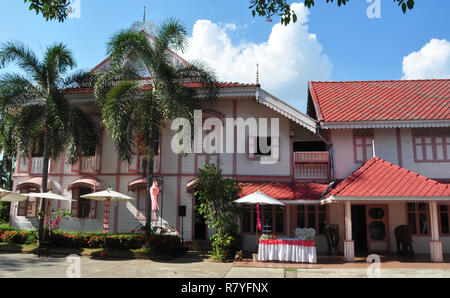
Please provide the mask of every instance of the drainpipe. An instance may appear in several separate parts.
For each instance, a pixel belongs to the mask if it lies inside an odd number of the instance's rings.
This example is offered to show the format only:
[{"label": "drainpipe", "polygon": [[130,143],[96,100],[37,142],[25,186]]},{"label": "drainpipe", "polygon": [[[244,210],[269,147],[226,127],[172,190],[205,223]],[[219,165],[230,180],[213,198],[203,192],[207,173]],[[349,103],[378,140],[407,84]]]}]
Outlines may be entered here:
[{"label": "drainpipe", "polygon": [[319,126],[317,126],[316,129],[316,137],[320,139],[324,142],[326,143],[329,148],[330,158],[330,178],[331,182],[333,182],[335,181],[334,172],[334,148],[333,144],[324,138],[323,137],[319,132]]}]

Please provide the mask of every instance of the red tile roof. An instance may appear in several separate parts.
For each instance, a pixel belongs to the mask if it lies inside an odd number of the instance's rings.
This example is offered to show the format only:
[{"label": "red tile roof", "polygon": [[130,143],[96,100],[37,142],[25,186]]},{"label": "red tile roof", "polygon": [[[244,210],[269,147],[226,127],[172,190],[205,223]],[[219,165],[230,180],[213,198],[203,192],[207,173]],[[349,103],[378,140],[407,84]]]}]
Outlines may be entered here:
[{"label": "red tile roof", "polygon": [[327,184],[311,183],[296,183],[292,184],[286,183],[271,183],[263,182],[259,183],[255,182],[250,183],[242,182],[238,184],[241,186],[242,190],[240,195],[243,196],[248,195],[255,192],[259,190],[265,194],[270,196],[278,200],[318,200],[321,198],[321,194],[324,192],[327,187]]},{"label": "red tile roof", "polygon": [[441,80],[413,80],[377,81],[331,82],[309,82],[309,89],[320,121],[329,122],[381,121],[412,120],[450,120],[450,79]]},{"label": "red tile roof", "polygon": [[[257,84],[248,83],[228,82],[219,82],[218,84],[219,88],[228,88],[249,87],[258,87],[261,85]],[[94,89],[90,87],[86,88],[80,88],[74,87],[76,88],[67,88],[62,91],[66,94],[72,94],[93,93]],[[185,87],[192,88],[202,88],[205,86],[201,83],[185,83],[183,84]],[[152,88],[152,86],[150,85],[144,85],[142,88],[147,90]]]},{"label": "red tile roof", "polygon": [[331,191],[331,196],[338,197],[450,197],[450,184],[443,184],[429,178],[420,175],[416,173],[393,164],[377,157],[374,157],[366,162],[357,170],[345,179],[337,184]]}]

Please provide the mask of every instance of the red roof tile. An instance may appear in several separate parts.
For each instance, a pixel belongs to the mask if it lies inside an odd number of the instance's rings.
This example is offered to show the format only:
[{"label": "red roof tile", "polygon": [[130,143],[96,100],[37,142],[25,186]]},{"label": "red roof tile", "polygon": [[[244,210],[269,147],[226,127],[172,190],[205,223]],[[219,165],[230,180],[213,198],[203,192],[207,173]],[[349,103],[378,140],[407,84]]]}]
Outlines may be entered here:
[{"label": "red roof tile", "polygon": [[316,107],[317,113],[320,121],[329,122],[381,121],[412,120],[450,120],[450,79],[440,80],[413,80],[377,81],[331,82],[310,82],[309,87],[312,98]]},{"label": "red roof tile", "polygon": [[255,192],[259,190],[265,194],[270,196],[278,200],[319,200],[322,194],[325,190],[327,188],[327,184],[311,183],[296,183],[292,184],[286,183],[258,183],[254,182],[250,183],[242,182],[238,184],[241,186],[242,190],[240,195],[243,196],[248,195]]},{"label": "red roof tile", "polygon": [[331,195],[335,197],[450,197],[450,185],[441,183],[400,167],[377,157],[374,157],[366,162],[357,170],[345,179],[336,185],[331,191]]}]

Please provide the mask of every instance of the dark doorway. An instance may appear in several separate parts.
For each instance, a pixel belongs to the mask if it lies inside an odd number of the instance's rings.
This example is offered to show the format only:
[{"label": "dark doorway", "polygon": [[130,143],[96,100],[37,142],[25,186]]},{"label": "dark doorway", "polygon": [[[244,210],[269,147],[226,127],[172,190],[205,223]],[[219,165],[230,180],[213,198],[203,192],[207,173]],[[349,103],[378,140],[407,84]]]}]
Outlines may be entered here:
[{"label": "dark doorway", "polygon": [[197,211],[197,207],[199,206],[199,202],[196,196],[195,198],[194,219],[194,239],[199,240],[206,240],[207,234],[207,225],[206,225],[204,217]]},{"label": "dark doorway", "polygon": [[367,234],[366,211],[366,205],[353,205],[351,209],[352,225],[352,239],[354,240],[355,248],[355,254],[367,253],[368,249],[367,244]]}]

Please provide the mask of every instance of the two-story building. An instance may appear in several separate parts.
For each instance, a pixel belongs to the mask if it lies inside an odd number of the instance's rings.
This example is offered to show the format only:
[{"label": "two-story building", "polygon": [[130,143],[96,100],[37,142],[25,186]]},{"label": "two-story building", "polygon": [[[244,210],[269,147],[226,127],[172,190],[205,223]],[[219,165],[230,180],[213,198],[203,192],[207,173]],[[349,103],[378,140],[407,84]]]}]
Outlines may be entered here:
[{"label": "two-story building", "polygon": [[403,80],[399,81],[336,82],[310,82],[309,86],[307,114],[319,122],[319,128],[325,131],[332,146],[334,175],[335,183],[330,191],[322,197],[322,203],[328,204],[330,210],[337,210],[331,205],[339,205],[339,218],[332,218],[344,228],[341,232],[344,243],[344,249],[347,259],[352,260],[355,251],[396,252],[394,229],[401,224],[409,224],[414,227],[413,246],[416,253],[431,253],[432,261],[441,261],[443,252],[450,253],[449,201],[450,192],[450,178],[450,80]]},{"label": "two-story building", "polygon": [[[182,154],[175,153],[171,146],[175,131],[168,122],[157,139],[158,152],[154,164],[154,172],[160,183],[158,220],[154,221],[154,225],[170,224],[188,241],[207,240],[212,234],[195,210],[196,199],[192,191],[195,176],[206,163],[213,163],[222,170],[224,176],[234,178],[242,184],[242,196],[260,190],[286,204],[282,207],[264,206],[260,211],[263,230],[281,237],[293,237],[296,227],[316,228],[318,252],[326,252],[327,246],[323,233],[325,223],[338,224],[344,241],[341,246],[348,260],[353,260],[354,251],[395,251],[393,229],[399,225],[409,223],[415,226],[416,231],[414,247],[417,253],[428,253],[432,247],[434,260],[440,260],[443,251],[450,251],[449,209],[450,189],[445,183],[450,182],[450,114],[449,110],[450,80],[423,81],[345,82],[311,82],[309,86],[307,116],[266,91],[258,84],[221,83],[217,100],[213,103],[203,102],[202,111],[203,122],[210,118],[219,119],[223,126],[224,137],[217,141],[224,140],[223,147],[231,150]],[[146,188],[141,157],[137,154],[131,163],[120,160],[113,141],[101,124],[101,115],[95,103],[92,88],[75,88],[65,90],[71,104],[80,106],[96,118],[102,128],[100,146],[92,156],[82,157],[77,164],[69,165],[63,156],[50,162],[48,184],[51,191],[69,197],[72,202],[52,201],[52,208],[68,208],[74,213],[75,220],[60,223],[61,230],[102,231],[103,203],[80,198],[81,195],[110,187],[135,198],[133,202],[112,202],[109,217],[109,233],[133,231],[145,222]],[[33,144],[30,156],[18,156],[14,178],[14,189],[23,192],[39,191],[41,183],[42,147],[38,141]],[[11,204],[11,226],[31,229],[37,227],[37,198]],[[244,214],[240,221],[240,231],[244,238],[244,249],[252,250],[255,246],[256,212],[255,206],[246,206]],[[267,134],[251,133],[249,119],[267,119]],[[271,135],[272,119],[278,119],[278,136]],[[260,138],[265,138],[270,148],[269,152],[259,149]],[[244,138],[238,138],[238,124],[241,120],[244,124]],[[100,72],[109,63],[106,59],[93,69]],[[200,99],[203,93],[201,86],[193,84]],[[184,59],[172,52],[175,62],[185,63]],[[179,214],[181,205],[185,207],[186,215]],[[141,81],[143,85],[150,84],[150,79]],[[237,147],[244,147],[246,152],[240,152]]]}]

